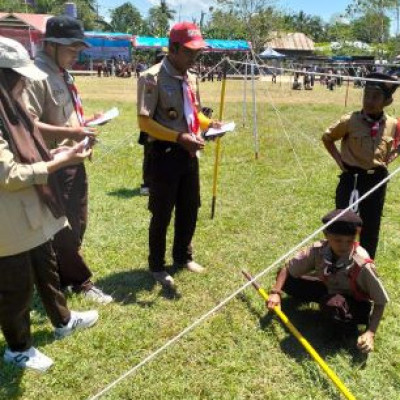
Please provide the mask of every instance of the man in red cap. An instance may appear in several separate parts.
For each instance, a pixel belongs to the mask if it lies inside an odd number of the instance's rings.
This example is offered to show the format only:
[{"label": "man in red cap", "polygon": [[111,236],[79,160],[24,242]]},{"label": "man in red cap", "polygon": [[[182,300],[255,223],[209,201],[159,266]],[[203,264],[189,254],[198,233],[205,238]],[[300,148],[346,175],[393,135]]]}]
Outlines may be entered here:
[{"label": "man in red cap", "polygon": [[199,273],[205,269],[193,261],[191,243],[195,230],[200,199],[199,170],[197,152],[205,146],[200,132],[212,126],[218,126],[219,122],[213,122],[201,113],[196,78],[189,70],[195,63],[197,58],[206,45],[199,29],[196,25],[188,22],[182,22],[173,26],[170,32],[168,54],[161,63],[155,65],[141,74],[138,83],[138,97],[137,106],[139,127],[141,131],[148,133],[150,140],[150,181],[149,209],[152,215],[149,230],[149,268],[154,278],[164,286],[174,287],[174,280],[167,271],[165,262],[166,236],[172,213],[175,207],[175,226],[173,252],[174,265]]}]

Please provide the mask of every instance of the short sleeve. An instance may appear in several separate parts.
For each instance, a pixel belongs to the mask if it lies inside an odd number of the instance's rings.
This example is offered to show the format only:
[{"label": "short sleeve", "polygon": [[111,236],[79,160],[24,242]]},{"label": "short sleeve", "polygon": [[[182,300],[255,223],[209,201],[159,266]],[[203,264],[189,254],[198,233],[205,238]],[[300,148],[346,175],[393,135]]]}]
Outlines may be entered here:
[{"label": "short sleeve", "polygon": [[145,74],[140,76],[138,83],[137,102],[137,111],[138,115],[152,118],[154,114],[157,105],[158,99],[158,88],[157,81],[154,75],[145,73]]},{"label": "short sleeve", "polygon": [[291,276],[295,278],[298,278],[314,270],[315,270],[315,250],[312,246],[301,251],[287,263],[288,270]]},{"label": "short sleeve", "polygon": [[341,139],[345,137],[348,131],[348,124],[350,117],[350,115],[346,115],[343,117],[328,128],[325,132],[323,136],[323,139],[327,139],[333,142]]}]

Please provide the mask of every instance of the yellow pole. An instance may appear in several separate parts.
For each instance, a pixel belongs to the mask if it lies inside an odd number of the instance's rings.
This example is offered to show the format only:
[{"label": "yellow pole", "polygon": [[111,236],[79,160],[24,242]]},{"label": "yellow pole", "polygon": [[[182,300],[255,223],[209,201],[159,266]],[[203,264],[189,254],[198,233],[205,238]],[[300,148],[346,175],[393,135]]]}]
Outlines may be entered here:
[{"label": "yellow pole", "polygon": [[[357,400],[354,396],[346,387],[340,379],[335,373],[325,362],[319,355],[311,345],[302,335],[297,329],[289,320],[279,307],[274,307],[274,311],[284,324],[306,350],[322,369],[345,397],[350,400]],[[255,281],[251,283],[265,301],[268,301],[268,295],[262,287]],[[242,271],[243,275],[250,281],[254,280],[253,279],[251,275],[245,271]]]},{"label": "yellow pole", "polygon": [[[221,137],[217,137],[216,142],[215,158],[214,165],[213,186],[213,190],[211,210],[211,219],[213,219],[215,214],[216,201],[217,193],[217,182],[219,165],[220,153],[220,148],[221,146],[220,141]],[[222,121],[224,109],[225,101],[226,79],[226,71],[227,63],[228,62],[224,61],[223,66],[223,74],[220,99],[219,117],[219,121]]]}]

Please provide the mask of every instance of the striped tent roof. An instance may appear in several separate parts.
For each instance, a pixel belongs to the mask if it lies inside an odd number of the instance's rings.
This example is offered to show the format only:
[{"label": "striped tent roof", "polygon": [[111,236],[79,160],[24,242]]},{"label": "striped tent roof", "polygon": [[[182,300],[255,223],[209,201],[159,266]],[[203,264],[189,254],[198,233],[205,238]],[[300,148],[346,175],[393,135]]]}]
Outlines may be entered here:
[{"label": "striped tent roof", "polygon": [[313,41],[303,33],[299,32],[292,33],[281,35],[283,36],[278,36],[274,38],[265,44],[265,46],[278,50],[308,51],[315,51],[315,46]]}]

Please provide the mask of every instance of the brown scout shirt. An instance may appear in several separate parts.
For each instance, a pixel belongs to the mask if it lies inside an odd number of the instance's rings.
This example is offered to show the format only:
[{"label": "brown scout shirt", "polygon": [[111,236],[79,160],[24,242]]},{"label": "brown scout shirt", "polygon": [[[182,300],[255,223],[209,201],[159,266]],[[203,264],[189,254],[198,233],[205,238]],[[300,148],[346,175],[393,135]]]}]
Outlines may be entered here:
[{"label": "brown scout shirt", "polygon": [[[325,282],[329,294],[334,294],[353,295],[350,284],[349,274],[350,270],[354,264],[350,262],[349,265],[339,269],[334,273],[324,276],[324,270],[328,265],[326,261],[329,258],[330,248],[326,240],[321,240],[300,252],[288,262],[287,266],[290,274],[293,278],[298,278],[304,275],[311,275],[316,276]],[[371,298],[375,304],[382,305],[386,304],[389,300],[388,294],[376,274],[374,265],[371,262],[362,266],[356,281],[359,288]],[[363,260],[368,259],[368,254],[362,247],[358,246],[353,257],[356,260]],[[357,263],[361,266],[361,262]]]},{"label": "brown scout shirt", "polygon": [[344,163],[350,166],[361,168],[367,170],[381,166],[386,167],[396,131],[397,124],[397,120],[384,114],[383,120],[380,124],[379,131],[375,138],[371,137],[371,123],[368,122],[360,111],[345,115],[337,122],[327,129],[322,137],[333,142],[341,139],[341,156]]},{"label": "brown scout shirt", "polygon": [[[34,63],[49,76],[43,81],[31,81],[24,93],[23,99],[29,111],[42,122],[57,126],[74,127],[80,126],[72,98],[60,69],[55,62],[42,51],[38,53]],[[60,144],[53,140],[46,140],[47,147],[53,148]]]},{"label": "brown scout shirt", "polygon": [[[165,57],[162,62],[153,66],[141,74],[138,83],[138,90],[137,107],[138,115],[149,117],[153,119],[160,124],[177,132],[181,133],[188,132],[188,128],[184,112],[184,104],[182,88],[182,80],[175,77],[181,75]],[[198,93],[197,86],[196,76],[188,71],[188,82],[194,93]],[[198,97],[195,101],[198,102]]]}]

